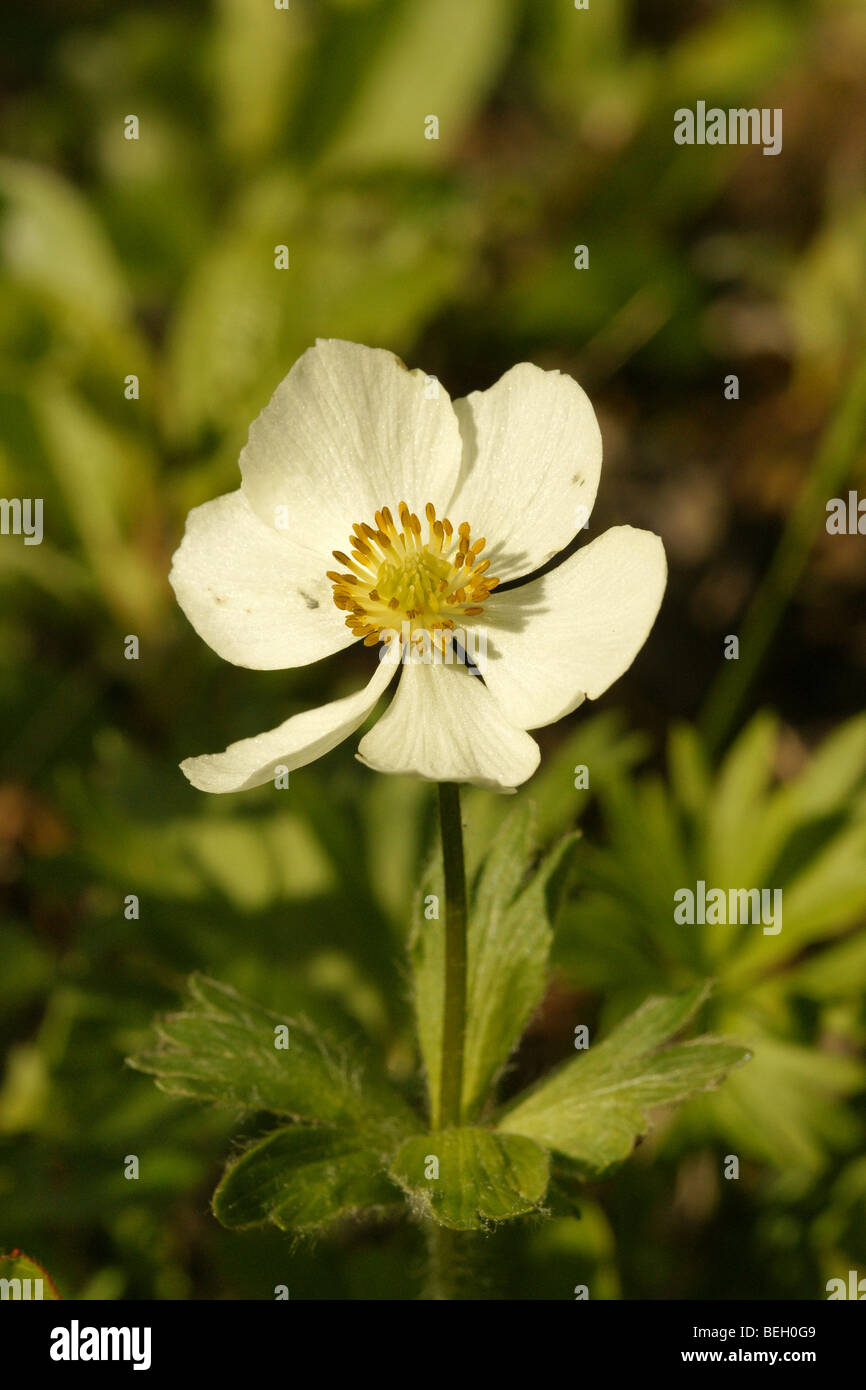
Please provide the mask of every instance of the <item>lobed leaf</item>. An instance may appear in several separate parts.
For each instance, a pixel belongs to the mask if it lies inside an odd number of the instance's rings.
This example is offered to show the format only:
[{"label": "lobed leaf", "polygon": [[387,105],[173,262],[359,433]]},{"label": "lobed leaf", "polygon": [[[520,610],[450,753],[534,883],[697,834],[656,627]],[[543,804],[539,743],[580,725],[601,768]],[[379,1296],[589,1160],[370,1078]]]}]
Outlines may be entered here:
[{"label": "lobed leaf", "polygon": [[383,1170],[382,1158],[371,1150],[358,1129],[299,1125],[279,1129],[248,1149],[226,1172],[213,1195],[213,1211],[219,1221],[226,1227],[247,1227],[270,1220],[282,1230],[314,1231],[358,1210],[385,1206],[402,1201],[402,1195]]},{"label": "lobed leaf", "polygon": [[523,870],[533,842],[533,815],[530,803],[529,811],[518,811],[504,825],[483,867],[471,915],[468,945],[467,1012],[462,1101],[464,1118],[476,1115],[544,993],[553,934],[551,920],[561,869],[566,853],[575,842],[576,835],[565,836],[544,859],[523,889],[516,892],[518,884],[505,865],[517,863]]},{"label": "lobed leaf", "polygon": [[528,1213],[538,1207],[545,1195],[549,1179],[549,1159],[540,1147],[529,1139],[514,1135],[496,1134],[486,1129],[467,1127],[413,1136],[402,1145],[391,1165],[391,1173],[423,1214],[454,1230],[471,1230]]},{"label": "lobed leaf", "polygon": [[[154,1075],[158,1086],[168,1093],[208,1100],[250,1111],[264,1111],[316,1122],[357,1124],[362,1130],[395,1135],[395,1141],[418,1126],[416,1117],[385,1077],[359,1062],[304,1020],[287,1020],[241,997],[233,989],[198,975],[189,980],[190,1000],[188,1011],[169,1016],[156,1025],[157,1045],[128,1059],[131,1066]],[[275,1047],[276,1028],[288,1027],[288,1048]]]},{"label": "lobed leaf", "polygon": [[568,1063],[508,1108],[499,1122],[499,1132],[523,1135],[568,1157],[589,1172],[598,1172],[627,1157],[637,1139],[648,1128],[648,1111],[659,1105],[678,1102],[721,1081],[729,1069],[748,1059],[748,1051],[737,1043],[705,1037],[659,1051],[664,1042],[687,1023],[708,993],[705,986],[674,996],[650,999],[602,1042]]},{"label": "lobed leaf", "polygon": [[[518,805],[499,828],[476,873],[470,899],[467,938],[467,1002],[462,1113],[465,1120],[476,1116],[544,993],[552,935],[551,920],[566,854],[576,836],[566,835],[534,869],[530,868],[535,847],[534,812],[531,803]],[[444,965],[444,902],[440,856],[438,852],[423,882],[416,909],[411,955],[418,1036],[428,1082],[433,1127],[438,1122]],[[427,919],[423,909],[432,894],[438,898],[438,915]]]}]

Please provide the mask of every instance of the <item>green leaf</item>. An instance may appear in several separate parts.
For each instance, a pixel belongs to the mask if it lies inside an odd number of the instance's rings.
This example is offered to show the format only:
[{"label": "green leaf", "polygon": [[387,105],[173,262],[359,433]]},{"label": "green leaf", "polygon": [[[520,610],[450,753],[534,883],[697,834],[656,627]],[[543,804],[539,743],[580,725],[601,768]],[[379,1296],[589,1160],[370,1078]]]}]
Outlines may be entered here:
[{"label": "green leaf", "polygon": [[[244,999],[227,986],[197,975],[188,982],[191,996],[187,1012],[171,1015],[156,1025],[157,1046],[128,1059],[131,1066],[154,1075],[160,1088],[170,1094],[187,1096],[253,1111],[264,1110],[279,1115],[322,1122],[357,1124],[364,1132],[393,1135],[395,1142],[418,1127],[415,1116],[384,1077],[363,1069],[356,1058],[302,1020],[287,1020]],[[288,1048],[275,1047],[281,1027],[288,1027]]]},{"label": "green leaf", "polygon": [[708,989],[703,986],[680,995],[650,999],[616,1029],[608,1039],[568,1063],[508,1109],[499,1123],[499,1131],[524,1135],[571,1158],[589,1172],[598,1172],[627,1157],[635,1141],[648,1127],[647,1112],[655,1106],[678,1102],[719,1082],[730,1068],[748,1059],[748,1051],[736,1043],[704,1037],[659,1051],[664,1042],[687,1023],[705,997]]},{"label": "green leaf", "polygon": [[[363,799],[364,835],[358,836],[357,816],[347,814],[347,836],[360,860],[358,875],[368,874],[372,894],[391,923],[402,945],[409,934],[410,922],[405,906],[412,901],[418,882],[418,865],[423,859],[427,839],[424,817],[430,806],[429,785],[419,779],[404,777],[380,777],[373,779]],[[323,806],[326,820],[333,821],[334,815],[331,800]],[[335,859],[345,866],[349,845]]]},{"label": "green leaf", "polygon": [[217,1219],[226,1227],[245,1227],[271,1220],[282,1230],[309,1231],[328,1225],[340,1217],[365,1208],[380,1207],[402,1200],[402,1195],[384,1173],[381,1156],[369,1149],[358,1129],[295,1125],[278,1130],[252,1146],[227,1170],[214,1194],[213,1207]]},{"label": "green leaf", "polygon": [[146,558],[129,539],[136,517],[146,516],[152,502],[151,483],[155,468],[153,456],[130,434],[110,425],[78,395],[45,373],[34,380],[30,400],[33,416],[69,517],[94,578],[105,601],[124,621],[140,624],[139,631],[152,629],[162,599],[161,586]]},{"label": "green leaf", "polygon": [[[441,1058],[444,1000],[444,963],[445,959],[444,886],[441,857],[441,850],[438,846],[423,876],[413,911],[414,923],[410,949],[414,1006],[419,1047],[427,1082],[431,1125],[437,1125],[441,1079]],[[437,916],[427,918],[428,903]]]},{"label": "green leaf", "polygon": [[770,85],[792,60],[805,40],[807,28],[796,23],[794,12],[769,0],[758,0],[749,7],[721,10],[705,23],[689,27],[671,48],[667,68],[662,79],[669,91],[675,91],[682,102],[691,101],[693,95],[735,104],[753,91]]},{"label": "green leaf", "polygon": [[829,1053],[771,1036],[745,1015],[732,1021],[754,1047],[754,1063],[735,1074],[714,1100],[719,1129],[734,1151],[789,1173],[799,1169],[816,1174],[827,1166],[834,1152],[855,1150],[862,1142],[862,1128],[853,1107],[840,1102],[865,1089],[866,1068],[858,1058],[838,1052]]},{"label": "green leaf", "polygon": [[335,873],[305,818],[296,812],[275,812],[254,820],[240,813],[186,816],[164,815],[155,821],[136,819],[112,799],[99,800],[98,790],[87,788],[94,814],[82,835],[82,850],[106,881],[131,884],[130,891],[140,890],[157,899],[194,902],[217,894],[243,912],[259,911],[288,899],[314,899],[334,888]]},{"label": "green leaf", "polygon": [[[167,338],[163,423],[171,438],[188,446],[212,429],[226,434],[224,482],[228,487],[249,421],[263,405],[293,362],[321,335],[409,350],[423,321],[460,287],[479,234],[468,200],[458,192],[439,191],[433,199],[400,200],[394,191],[323,190],[314,197],[290,173],[271,171],[242,192],[181,292]],[[275,270],[275,246],[284,244],[290,251],[289,269]],[[363,242],[365,254],[360,260],[355,249]]]},{"label": "green leaf", "polygon": [[802,994],[813,999],[830,999],[860,996],[866,988],[866,933],[859,931],[837,943],[809,957],[789,973],[787,982],[792,994]]},{"label": "green leaf", "polygon": [[837,833],[822,852],[814,855],[783,889],[783,927],[777,935],[753,934],[742,947],[726,973],[726,981],[741,987],[757,974],[767,972],[777,961],[795,956],[802,946],[838,933],[861,919],[866,906],[866,823],[858,823]]},{"label": "green leaf", "polygon": [[517,1136],[498,1134],[479,1128],[459,1128],[411,1137],[403,1144],[391,1165],[392,1176],[400,1183],[420,1212],[455,1230],[468,1230],[525,1214],[537,1208],[545,1195],[549,1178],[548,1156],[531,1140]]},{"label": "green leaf", "polygon": [[213,72],[213,93],[218,105],[218,130],[227,155],[249,162],[271,152],[285,130],[288,114],[303,67],[309,27],[306,15],[299,7],[291,16],[271,5],[264,6],[257,0],[219,0],[210,56]]},{"label": "green leaf", "polygon": [[835,729],[814,752],[811,759],[791,789],[800,817],[828,815],[839,809],[844,809],[866,775],[866,713],[852,718]]},{"label": "green leaf", "polygon": [[[395,164],[428,166],[439,162],[456,147],[468,120],[474,115],[505,58],[515,18],[515,0],[475,0],[469,7],[461,0],[397,0],[385,25],[372,16],[371,23],[379,30],[378,39],[366,61],[340,131],[324,157],[329,168],[356,169]],[[439,119],[439,139],[425,139],[425,118],[432,113]],[[447,62],[442,62],[442,35],[460,35],[449,47]]]},{"label": "green leaf", "polygon": [[727,755],[713,789],[707,816],[708,881],[714,883],[737,883],[738,872],[744,876],[741,881],[748,883],[759,881],[757,864],[751,868],[757,857],[754,824],[772,778],[773,760],[778,738],[778,718],[773,714],[765,713],[756,716],[740,735]]},{"label": "green leaf", "polygon": [[789,314],[797,344],[796,357],[808,364],[820,361],[824,370],[835,379],[843,373],[846,365],[862,347],[864,327],[861,309],[866,291],[866,269],[863,262],[862,247],[866,238],[866,199],[860,190],[851,189],[850,194],[828,208],[823,224],[808,241],[787,278],[785,294],[789,304]]},{"label": "green leaf", "polygon": [[515,812],[503,826],[482,869],[470,918],[468,945],[467,1015],[462,1100],[463,1115],[467,1118],[477,1113],[543,995],[553,934],[550,918],[562,876],[557,873],[577,836],[565,836],[547,856],[521,891],[513,868],[523,868],[533,843],[533,814],[531,804]]},{"label": "green leaf", "polygon": [[668,740],[668,762],[671,787],[677,800],[698,823],[703,823],[707,807],[712,801],[712,785],[711,774],[704,747],[696,730],[690,724],[680,723],[671,728]]},{"label": "green leaf", "polygon": [[[475,1116],[543,994],[552,935],[549,912],[561,881],[558,871],[575,835],[566,836],[548,855],[534,873],[527,874],[534,850],[534,811],[531,803],[520,804],[502,824],[476,873],[470,899],[467,950],[467,1018],[462,1109],[464,1119]],[[440,854],[438,849],[416,901],[414,934],[411,949],[418,1036],[428,1081],[433,1127],[438,1123],[444,970],[444,893]],[[439,917],[426,918],[423,911],[431,893],[438,898]]]},{"label": "green leaf", "polygon": [[131,308],[127,288],[108,239],[83,194],[50,170],[20,160],[0,160],[0,195],[6,202],[0,233],[3,259],[12,276],[38,297],[53,314],[59,326],[74,336],[84,337],[92,330],[116,332],[124,328]]},{"label": "green leaf", "polygon": [[47,1271],[37,1262],[21,1252],[17,1250],[6,1256],[0,1255],[0,1299],[10,1299],[60,1301],[60,1295]]},{"label": "green leaf", "polygon": [[[235,417],[248,418],[257,394],[264,401],[280,377],[271,367],[279,355],[279,338],[289,286],[274,270],[274,234],[266,243],[256,228],[215,233],[214,243],[201,254],[188,281],[177,297],[177,308],[168,333],[166,352],[166,388],[162,424],[173,440],[188,446],[204,428],[226,429]],[[295,224],[290,215],[291,193],[289,189],[278,223],[282,245]]]}]

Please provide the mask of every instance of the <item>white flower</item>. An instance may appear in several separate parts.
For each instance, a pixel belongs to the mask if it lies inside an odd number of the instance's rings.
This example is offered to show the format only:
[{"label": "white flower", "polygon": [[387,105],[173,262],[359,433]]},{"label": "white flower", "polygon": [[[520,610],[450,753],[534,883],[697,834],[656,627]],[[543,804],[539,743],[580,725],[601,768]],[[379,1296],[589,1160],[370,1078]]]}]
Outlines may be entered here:
[{"label": "white flower", "polygon": [[[599,428],[587,396],[571,378],[527,364],[513,367],[491,388],[452,403],[442,386],[388,352],[337,340],[320,340],[298,360],[254,423],[240,458],[241,488],[191,511],[170,575],[178,601],[200,636],[225,660],[256,669],[294,668],[324,658],[357,641],[380,645],[375,672],[365,688],[230,746],[224,753],[187,759],[181,767],[194,786],[209,792],[234,792],[270,781],[277,767],[299,769],[336,746],[363,723],[399,670],[396,698],[361,742],[357,757],[372,769],[511,791],[533,774],[541,753],[527,731],[551,724],[608,688],[630,665],[649,633],[665,590],[666,564],[661,540],[651,533],[626,526],[612,528],[539,578],[501,592],[499,586],[536,571],[571,542],[593,505],[603,452]],[[479,635],[487,640],[482,680],[458,655]]]}]

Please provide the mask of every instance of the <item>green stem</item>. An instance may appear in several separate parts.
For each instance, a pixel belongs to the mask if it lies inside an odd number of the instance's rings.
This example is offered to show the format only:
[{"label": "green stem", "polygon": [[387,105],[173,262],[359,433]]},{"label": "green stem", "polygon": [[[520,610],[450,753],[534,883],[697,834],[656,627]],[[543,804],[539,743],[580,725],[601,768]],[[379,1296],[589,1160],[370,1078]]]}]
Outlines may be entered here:
[{"label": "green stem", "polygon": [[437,1128],[448,1128],[460,1125],[463,1079],[463,1058],[465,1030],[467,945],[466,941],[467,901],[459,786],[452,783],[439,784],[439,810],[445,885],[445,956],[441,1078]]},{"label": "green stem", "polygon": [[[466,974],[467,952],[466,935],[467,901],[462,826],[458,784],[444,783],[439,785],[439,811],[445,895],[444,993],[441,1050],[440,1093],[431,1097],[433,1128],[441,1129],[459,1126],[461,1117],[466,1001]],[[428,1225],[428,1277],[426,1297],[433,1300],[451,1300],[472,1297],[465,1289],[466,1233],[446,1229],[434,1221]]]},{"label": "green stem", "polygon": [[498,1283],[495,1273],[495,1247],[491,1249],[495,1237],[481,1232],[452,1230],[432,1223],[428,1229],[428,1257],[427,1284],[423,1297],[425,1301],[466,1301],[495,1300],[498,1292]]}]

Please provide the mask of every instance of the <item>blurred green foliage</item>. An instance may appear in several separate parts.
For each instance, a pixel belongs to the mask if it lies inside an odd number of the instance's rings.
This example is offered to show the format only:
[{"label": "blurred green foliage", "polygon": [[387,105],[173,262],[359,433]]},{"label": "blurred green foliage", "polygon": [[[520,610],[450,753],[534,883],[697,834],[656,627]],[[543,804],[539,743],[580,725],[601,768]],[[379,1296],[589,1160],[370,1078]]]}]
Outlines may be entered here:
[{"label": "blurred green foliage", "polygon": [[[693,722],[798,498],[808,486],[820,431],[863,367],[866,296],[866,14],[856,0],[709,0],[673,9],[657,0],[608,0],[577,12],[570,0],[294,0],[286,12],[249,0],[103,7],[38,0],[4,14],[0,184],[0,495],[44,498],[46,535],[38,548],[0,538],[0,682],[4,711],[0,767],[0,1001],[5,1059],[0,1086],[0,1249],[22,1248],[49,1270],[66,1297],[269,1297],[280,1282],[297,1298],[405,1298],[421,1288],[421,1236],[405,1221],[347,1225],[325,1244],[292,1248],[279,1232],[226,1233],[207,1210],[232,1118],[166,1096],[122,1064],[196,969],[233,984],[259,1002],[383,1048],[398,1084],[412,1074],[415,1046],[404,955],[411,906],[433,831],[429,786],[370,775],[345,747],[298,775],[278,807],[267,789],[224,801],[194,794],[175,765],[354,687],[362,669],[347,658],[289,674],[240,672],[217,661],[176,612],[165,574],[188,507],[233,487],[245,430],[294,359],[318,335],[384,345],[441,377],[453,394],[485,386],[523,357],[574,372],[598,404],[608,459],[592,535],[612,520],[652,526],[664,536],[673,572],[666,607],[647,649],[604,706],[545,733],[543,767],[529,788],[545,842],[580,824],[576,880],[556,947],[556,977],[501,1085],[504,1099],[570,1052],[575,1024],[609,1027],[648,993],[716,975],[715,1025],[743,1037],[756,1056],[719,1091],[661,1126],[615,1179],[584,1192],[545,1226],[527,1223],[496,1236],[507,1297],[568,1298],[581,1282],[597,1297],[822,1297],[825,1279],[866,1263],[864,1120],[866,738],[861,711],[866,648],[862,539],[823,536],[820,509],[795,528],[796,559],[770,627],[777,640],[729,713],[740,734],[720,757],[706,747]],[[674,146],[672,111],[697,101],[784,107],[784,153]],[[781,885],[783,932],[672,927],[672,893],[701,879],[723,886]],[[864,482],[866,457],[856,420],[832,460],[839,488]],[[497,798],[472,791],[465,808],[476,856],[504,814]],[[725,373],[740,375],[740,402],[722,400]],[[721,1178],[724,1155],[741,1155],[740,1181]],[[123,660],[127,633],[141,637],[141,660]],[[574,245],[590,246],[590,270],[574,270]],[[290,269],[274,271],[274,246],[289,247]],[[574,789],[575,766],[590,768],[589,792]],[[139,895],[140,921],[123,917],[127,895]],[[123,1178],[126,1155],[140,1157],[138,1181]],[[127,115],[139,117],[140,140],[123,139]]]}]

